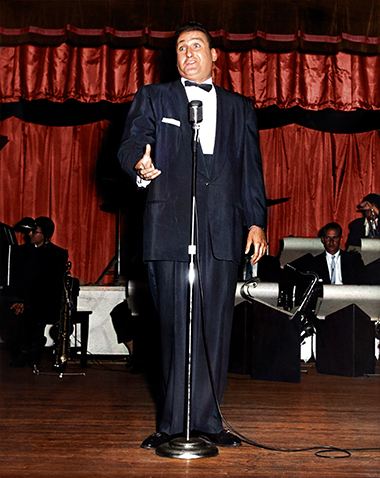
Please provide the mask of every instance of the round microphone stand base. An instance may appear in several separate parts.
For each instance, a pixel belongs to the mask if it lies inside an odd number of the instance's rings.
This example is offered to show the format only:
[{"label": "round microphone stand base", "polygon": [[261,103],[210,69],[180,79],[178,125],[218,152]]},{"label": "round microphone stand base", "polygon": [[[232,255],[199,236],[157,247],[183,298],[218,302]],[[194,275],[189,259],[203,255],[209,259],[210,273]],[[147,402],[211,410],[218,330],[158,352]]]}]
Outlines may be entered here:
[{"label": "round microphone stand base", "polygon": [[173,439],[168,442],[161,445],[156,449],[156,454],[160,456],[168,458],[185,459],[189,460],[199,458],[205,458],[217,456],[219,452],[218,448],[212,443],[197,437],[190,437],[188,440],[185,436]]}]

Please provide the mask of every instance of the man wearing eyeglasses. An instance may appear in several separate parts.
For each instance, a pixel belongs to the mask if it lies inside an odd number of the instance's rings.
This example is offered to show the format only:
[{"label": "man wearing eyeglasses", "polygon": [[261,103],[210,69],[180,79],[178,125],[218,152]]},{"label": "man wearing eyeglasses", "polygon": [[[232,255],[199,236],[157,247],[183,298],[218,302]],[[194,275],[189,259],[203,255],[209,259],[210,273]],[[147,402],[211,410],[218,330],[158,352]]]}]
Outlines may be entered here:
[{"label": "man wearing eyeglasses", "polygon": [[50,218],[42,216],[34,220],[30,218],[24,218],[15,225],[15,230],[24,234],[25,244],[21,245],[16,248],[13,261],[10,290],[13,296],[13,302],[10,308],[11,316],[8,323],[10,339],[10,350],[12,359],[11,366],[39,365],[46,340],[44,332],[47,323],[56,323],[59,318],[63,285],[63,277],[66,267],[68,256],[68,251],[57,246],[50,241],[55,229],[54,223]]}]

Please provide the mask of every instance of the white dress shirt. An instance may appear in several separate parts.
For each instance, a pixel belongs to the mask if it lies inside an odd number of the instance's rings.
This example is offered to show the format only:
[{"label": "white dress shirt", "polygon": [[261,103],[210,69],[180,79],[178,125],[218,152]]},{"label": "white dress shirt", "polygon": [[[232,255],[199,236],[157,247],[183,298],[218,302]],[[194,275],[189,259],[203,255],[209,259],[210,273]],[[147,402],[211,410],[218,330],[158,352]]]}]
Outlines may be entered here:
[{"label": "white dress shirt", "polygon": [[331,254],[326,251],[326,259],[329,271],[330,279],[331,281],[331,276],[332,270],[331,268],[332,258],[335,257],[335,285],[341,285],[343,284],[342,280],[341,263],[341,257],[339,249],[334,255]]},{"label": "white dress shirt", "polygon": [[[189,101],[198,100],[202,102],[203,121],[200,123],[199,134],[199,139],[203,154],[212,155],[214,151],[215,138],[216,134],[216,111],[217,107],[216,92],[211,77],[205,81],[203,83],[212,85],[212,89],[208,92],[196,86],[185,86],[184,84],[186,80],[182,76],[181,81],[185,89],[186,94]],[[136,178],[136,183],[138,187],[143,188],[147,187],[151,181],[149,180],[145,180],[137,175]]]},{"label": "white dress shirt", "polygon": [[[365,218],[364,226],[365,228],[365,237],[369,237],[370,235],[370,230],[372,226],[373,228],[373,222],[371,221],[367,218]],[[378,223],[378,219],[377,217],[374,221],[374,223],[377,229]]]},{"label": "white dress shirt", "polygon": [[[203,119],[200,125],[199,134],[199,138],[203,153],[203,154],[212,155],[214,151],[215,138],[216,132],[217,102],[215,89],[212,83],[212,79],[211,77],[202,83],[212,85],[212,89],[208,92],[196,86],[184,86],[189,102],[194,100],[198,100],[202,102]],[[185,85],[185,78],[181,77],[182,85]]]}]

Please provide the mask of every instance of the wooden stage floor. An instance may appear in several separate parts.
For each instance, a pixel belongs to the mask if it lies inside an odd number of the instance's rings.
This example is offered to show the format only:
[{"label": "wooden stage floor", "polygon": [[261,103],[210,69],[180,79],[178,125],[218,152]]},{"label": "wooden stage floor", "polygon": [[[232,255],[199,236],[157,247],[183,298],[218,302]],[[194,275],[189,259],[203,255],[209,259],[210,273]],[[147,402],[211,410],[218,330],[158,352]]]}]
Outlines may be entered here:
[{"label": "wooden stage floor", "polygon": [[[361,448],[380,447],[380,376],[361,377],[353,378],[318,374],[312,365],[302,366],[308,373],[303,373],[300,384],[273,382],[255,381],[244,375],[230,375],[222,409],[227,420],[238,431],[259,444],[274,448],[295,449],[319,446],[333,446],[352,451],[352,457],[342,459],[317,457],[314,450],[295,452],[274,451],[246,444],[236,449],[220,449],[219,456],[204,459],[182,460],[158,457],[154,452],[141,449],[139,444],[155,428],[155,408],[146,375],[128,373],[124,364],[108,360],[99,362],[90,359],[87,369],[81,369],[78,363],[70,362],[66,373],[85,372],[83,376],[34,375],[29,368],[16,369],[8,366],[9,359],[4,351],[0,351],[1,358],[0,383],[0,478],[27,478],[45,477],[75,478],[170,477],[174,478],[215,477],[301,477],[330,478],[351,477],[355,478],[380,477],[380,450],[354,450]],[[51,372],[47,360],[41,368],[41,372]],[[331,456],[341,456],[331,452]]]}]

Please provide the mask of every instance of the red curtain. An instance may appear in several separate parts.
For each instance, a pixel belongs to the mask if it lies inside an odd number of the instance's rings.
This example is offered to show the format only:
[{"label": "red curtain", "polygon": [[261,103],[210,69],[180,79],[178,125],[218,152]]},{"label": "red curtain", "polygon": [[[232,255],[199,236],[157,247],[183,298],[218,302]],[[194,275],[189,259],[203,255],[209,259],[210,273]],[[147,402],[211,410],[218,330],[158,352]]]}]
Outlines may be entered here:
[{"label": "red curtain", "polygon": [[28,216],[35,218],[39,216],[49,216],[55,222],[56,230],[51,241],[69,250],[69,258],[73,265],[72,272],[82,283],[95,282],[114,255],[115,231],[115,215],[100,211],[100,206],[103,202],[98,192],[96,182],[96,166],[100,147],[108,125],[107,121],[86,125],[70,127],[49,127],[26,123],[14,117],[0,123],[0,134],[8,137],[9,141],[0,152],[0,175],[1,181],[0,198],[0,217],[2,222],[13,225],[23,217]]},{"label": "red curtain", "polygon": [[[107,121],[83,126],[55,128],[30,124],[11,118],[0,123],[0,134],[7,136],[10,140],[0,153],[1,196],[0,215],[2,222],[13,225],[22,217],[47,215],[56,222],[56,231],[52,241],[69,250],[70,259],[73,263],[73,273],[84,283],[95,282],[114,255],[115,227],[115,215],[101,211],[100,207],[103,202],[96,185],[96,165],[100,148],[107,126]],[[337,221],[342,225],[346,239],[348,223],[356,217],[355,206],[368,191],[380,191],[380,140],[377,132],[343,135],[318,132],[294,124],[284,127],[260,132],[261,148],[268,199],[291,198],[286,202],[269,207],[268,233],[271,254],[278,254],[281,239],[288,235],[315,237],[321,226],[330,221]]]},{"label": "red curtain", "polygon": [[104,100],[119,103],[130,101],[136,92],[138,87],[144,84],[158,82],[158,51],[145,48],[127,49],[115,49],[104,45],[98,48],[88,48],[74,47],[66,44],[55,47],[40,47],[32,45],[23,45],[19,47],[5,47],[0,49],[0,102],[15,102],[21,99],[30,100],[46,99],[57,102],[61,102],[72,99],[87,103]]},{"label": "red curtain", "polygon": [[[310,110],[329,108],[344,111],[351,111],[357,108],[370,109],[380,109],[380,57],[354,55],[340,52],[334,55],[320,55],[300,53],[296,51],[285,53],[267,53],[254,50],[243,52],[226,52],[219,50],[214,73],[215,83],[254,99],[257,109],[277,105],[282,108],[289,108],[297,105]],[[21,99],[30,100],[46,99],[58,102],[73,99],[87,103],[104,100],[116,103],[130,101],[140,86],[160,81],[160,55],[158,51],[142,47],[134,49],[118,49],[103,45],[98,48],[85,48],[63,44],[56,47],[26,45],[0,48],[0,102],[16,102]]]},{"label": "red curtain", "polygon": [[[82,126],[64,127],[51,127],[29,124],[12,117],[0,123],[0,134],[9,137],[9,143],[0,151],[0,221],[14,225],[22,216],[51,216],[58,228],[53,241],[68,249],[73,263],[73,273],[84,283],[95,282],[114,254],[115,215],[99,210],[102,201],[95,180],[96,161],[108,126],[106,121]],[[350,135],[323,133],[294,125],[260,132],[267,196],[271,199],[290,197],[289,201],[269,208],[269,228],[270,254],[278,253],[280,239],[288,235],[315,237],[320,227],[333,219],[341,224],[346,235],[348,223],[356,217],[355,206],[366,193],[380,191],[380,145],[377,131]],[[270,54],[257,51],[227,53],[220,51],[214,74],[217,84],[252,97],[259,108],[275,105],[286,108],[298,105],[313,111],[328,107],[349,112],[355,108],[380,109],[380,95],[378,78],[380,71],[379,56],[367,57],[341,53],[334,55],[314,55],[295,52]],[[0,48],[0,103],[42,99],[61,102],[71,98],[87,103],[105,100],[116,103],[129,102],[141,84],[160,81],[160,53],[144,47],[133,50],[115,49],[103,44],[100,48],[82,48],[63,44],[56,47],[37,47],[29,45]]]}]

